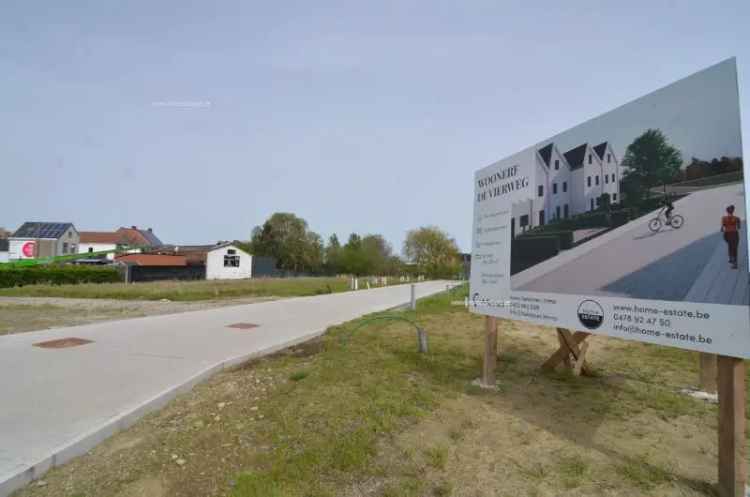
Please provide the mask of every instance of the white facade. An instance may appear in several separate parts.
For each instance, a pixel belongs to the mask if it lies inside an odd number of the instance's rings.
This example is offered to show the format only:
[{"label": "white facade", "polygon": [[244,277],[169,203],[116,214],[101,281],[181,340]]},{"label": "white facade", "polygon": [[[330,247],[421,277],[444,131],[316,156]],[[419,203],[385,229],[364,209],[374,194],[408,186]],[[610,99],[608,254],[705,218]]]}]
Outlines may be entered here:
[{"label": "white facade", "polygon": [[234,245],[230,244],[218,246],[209,250],[206,255],[206,279],[243,279],[252,277],[252,256]]},{"label": "white facade", "polygon": [[539,148],[530,155],[523,154],[520,159],[524,161],[534,161],[535,165],[536,184],[533,198],[514,204],[512,208],[511,229],[514,236],[534,227],[594,210],[599,207],[599,197],[604,193],[609,193],[612,205],[620,202],[620,185],[621,173],[617,159],[611,146],[607,141],[593,147],[586,143],[563,154],[552,142]]},{"label": "white facade", "polygon": [[[101,243],[85,242],[81,242],[78,247],[78,253],[83,254],[102,251],[111,250],[115,250],[117,247],[117,245],[113,243]],[[107,260],[114,260],[115,253],[113,252],[106,255]]]},{"label": "white facade", "polygon": [[0,263],[5,263],[9,262],[9,252],[7,251],[0,251]]}]

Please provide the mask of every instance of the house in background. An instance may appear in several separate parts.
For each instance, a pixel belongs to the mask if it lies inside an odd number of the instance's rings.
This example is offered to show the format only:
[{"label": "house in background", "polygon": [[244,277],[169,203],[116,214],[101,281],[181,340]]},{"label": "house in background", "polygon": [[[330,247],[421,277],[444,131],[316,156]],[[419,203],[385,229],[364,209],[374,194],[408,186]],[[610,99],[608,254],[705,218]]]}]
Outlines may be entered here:
[{"label": "house in background", "polygon": [[9,239],[9,260],[52,257],[77,253],[77,249],[79,242],[79,233],[72,223],[36,222],[25,222]]},{"label": "house in background", "polygon": [[185,256],[179,255],[151,254],[139,253],[129,253],[115,256],[115,261],[120,263],[141,266],[156,266],[179,267],[184,267],[188,265]]},{"label": "house in background", "polygon": [[6,238],[0,238],[0,263],[5,263],[9,261],[9,240]]},{"label": "house in background", "polygon": [[214,245],[190,246],[172,246],[164,248],[171,253],[185,256],[189,265],[204,265],[206,269],[206,279],[244,279],[253,277],[253,256],[243,250],[236,244],[232,242],[221,242]]},{"label": "house in background", "polygon": [[[153,232],[151,228],[143,230],[133,226],[129,228],[120,227],[117,231],[109,232],[83,231],[80,234],[80,240],[78,252],[82,254],[102,251],[113,250],[123,246],[140,247],[127,251],[130,252],[140,252],[142,248],[149,248],[161,246],[162,242]],[[114,260],[116,254],[110,253],[105,257],[109,260]]]}]

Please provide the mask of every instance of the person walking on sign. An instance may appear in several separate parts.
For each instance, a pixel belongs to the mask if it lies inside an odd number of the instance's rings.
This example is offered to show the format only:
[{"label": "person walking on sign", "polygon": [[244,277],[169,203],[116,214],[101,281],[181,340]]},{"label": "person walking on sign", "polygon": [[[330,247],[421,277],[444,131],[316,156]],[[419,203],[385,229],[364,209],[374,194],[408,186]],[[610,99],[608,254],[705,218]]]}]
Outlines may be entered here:
[{"label": "person walking on sign", "polygon": [[739,241],[739,232],[741,225],[740,218],[734,215],[735,208],[734,205],[730,205],[726,209],[727,214],[722,217],[721,226],[721,231],[728,246],[729,262],[734,270],[738,268],[737,260],[737,256]]}]

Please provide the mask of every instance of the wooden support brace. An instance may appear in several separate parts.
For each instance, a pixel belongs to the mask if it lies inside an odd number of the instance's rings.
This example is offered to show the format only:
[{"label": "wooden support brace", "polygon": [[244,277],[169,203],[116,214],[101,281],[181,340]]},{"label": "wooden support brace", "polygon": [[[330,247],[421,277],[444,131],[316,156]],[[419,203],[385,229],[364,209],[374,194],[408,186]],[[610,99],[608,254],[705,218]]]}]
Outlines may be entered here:
[{"label": "wooden support brace", "polygon": [[[549,357],[541,367],[545,369],[553,369],[562,362],[567,367],[572,367],[575,374],[579,374],[590,375],[591,373],[585,362],[585,356],[588,346],[584,342],[591,333],[583,332],[578,332],[572,333],[568,330],[564,328],[557,328],[559,347],[557,351]],[[584,344],[580,349],[578,345],[583,343]],[[571,363],[571,356],[573,361]]]}]

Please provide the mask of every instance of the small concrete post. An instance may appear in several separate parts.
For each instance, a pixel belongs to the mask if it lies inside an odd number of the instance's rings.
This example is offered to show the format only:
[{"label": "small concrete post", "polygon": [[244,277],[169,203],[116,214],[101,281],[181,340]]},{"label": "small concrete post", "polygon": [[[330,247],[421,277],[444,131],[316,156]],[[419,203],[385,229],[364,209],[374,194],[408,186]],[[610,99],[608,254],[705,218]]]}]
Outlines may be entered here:
[{"label": "small concrete post", "polygon": [[411,284],[411,290],[410,309],[412,310],[416,310],[416,295],[415,284]]},{"label": "small concrete post", "polygon": [[417,327],[418,351],[421,353],[428,353],[428,344],[427,335],[425,330],[419,327]]},{"label": "small concrete post", "polygon": [[358,290],[358,279],[356,276],[354,279],[354,290]]}]

